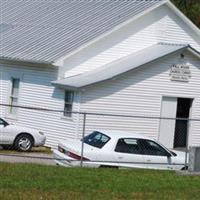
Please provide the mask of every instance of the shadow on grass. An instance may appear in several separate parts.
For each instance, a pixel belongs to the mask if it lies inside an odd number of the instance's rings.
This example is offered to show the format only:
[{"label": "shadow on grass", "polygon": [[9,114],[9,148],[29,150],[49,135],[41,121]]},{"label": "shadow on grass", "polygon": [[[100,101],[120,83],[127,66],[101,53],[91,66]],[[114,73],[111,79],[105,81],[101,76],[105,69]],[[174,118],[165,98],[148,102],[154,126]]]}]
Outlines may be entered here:
[{"label": "shadow on grass", "polygon": [[35,153],[50,154],[52,154],[52,152],[51,148],[47,147],[34,147],[30,150],[32,151],[26,152],[22,152],[12,149],[14,148],[8,147],[6,149],[2,149],[1,148],[0,153],[5,154],[19,154],[24,153],[28,154]]}]

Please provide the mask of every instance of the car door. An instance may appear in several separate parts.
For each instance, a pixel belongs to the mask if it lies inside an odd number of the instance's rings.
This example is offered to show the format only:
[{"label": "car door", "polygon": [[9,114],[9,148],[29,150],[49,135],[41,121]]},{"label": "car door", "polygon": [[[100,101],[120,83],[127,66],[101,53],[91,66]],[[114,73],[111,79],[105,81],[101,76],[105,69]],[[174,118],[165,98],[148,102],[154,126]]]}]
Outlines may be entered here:
[{"label": "car door", "polygon": [[145,163],[147,164],[147,168],[154,169],[173,169],[172,156],[167,150],[160,145],[154,141],[145,139],[140,139],[139,142],[140,147],[141,145],[142,153],[144,156]]},{"label": "car door", "polygon": [[4,120],[0,118],[0,144],[12,144],[13,140],[12,142],[10,132],[9,130],[9,126]]},{"label": "car door", "polygon": [[118,164],[118,166],[123,167],[129,167],[142,168],[146,168],[146,164],[144,162],[144,155],[142,155],[142,153],[138,143],[138,139],[130,138],[119,138],[115,147],[114,154],[115,160]]}]

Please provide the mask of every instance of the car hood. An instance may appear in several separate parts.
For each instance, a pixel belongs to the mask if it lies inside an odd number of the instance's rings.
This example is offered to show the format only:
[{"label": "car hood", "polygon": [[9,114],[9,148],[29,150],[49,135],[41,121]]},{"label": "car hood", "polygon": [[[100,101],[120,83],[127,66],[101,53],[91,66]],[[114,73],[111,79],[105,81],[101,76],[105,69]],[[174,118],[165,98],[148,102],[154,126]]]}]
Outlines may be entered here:
[{"label": "car hood", "polygon": [[185,158],[186,153],[183,151],[172,150],[173,152],[177,154],[177,156]]},{"label": "car hood", "polygon": [[[176,153],[177,156],[175,156],[174,155],[173,160],[176,160],[176,162],[181,163],[183,163],[184,164],[186,160],[185,161],[186,157],[186,153],[183,151],[171,150],[175,153]],[[187,164],[189,161],[189,157],[187,153]]]}]

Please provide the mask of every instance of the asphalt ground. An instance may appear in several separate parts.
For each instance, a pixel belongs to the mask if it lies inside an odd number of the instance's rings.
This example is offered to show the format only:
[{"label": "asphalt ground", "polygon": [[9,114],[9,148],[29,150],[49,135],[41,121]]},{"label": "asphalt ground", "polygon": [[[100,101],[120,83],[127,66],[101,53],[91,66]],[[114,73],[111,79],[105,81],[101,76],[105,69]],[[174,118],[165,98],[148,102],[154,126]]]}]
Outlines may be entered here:
[{"label": "asphalt ground", "polygon": [[53,155],[52,154],[40,153],[36,153],[28,152],[30,153],[16,152],[12,152],[12,153],[4,151],[2,153],[0,149],[0,162],[15,163],[31,163],[47,165],[56,165],[53,159]]}]

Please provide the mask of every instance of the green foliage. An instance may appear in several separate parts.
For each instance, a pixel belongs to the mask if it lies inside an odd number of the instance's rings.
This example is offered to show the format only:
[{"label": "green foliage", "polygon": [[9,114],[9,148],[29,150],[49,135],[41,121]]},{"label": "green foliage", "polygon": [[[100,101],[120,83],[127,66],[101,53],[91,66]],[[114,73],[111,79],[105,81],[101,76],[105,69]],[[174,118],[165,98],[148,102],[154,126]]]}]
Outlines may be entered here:
[{"label": "green foliage", "polygon": [[200,0],[172,0],[173,3],[188,17],[199,27],[200,27]]},{"label": "green foliage", "polygon": [[200,189],[200,176],[188,176],[178,175],[174,172],[168,171],[151,170],[115,169],[102,169],[74,168],[68,168],[53,166],[45,166],[30,164],[12,164],[0,163],[0,199],[5,200],[69,200],[126,200],[135,200],[133,199],[142,200],[150,199],[155,200],[187,200],[185,199],[195,200],[199,199]]}]

